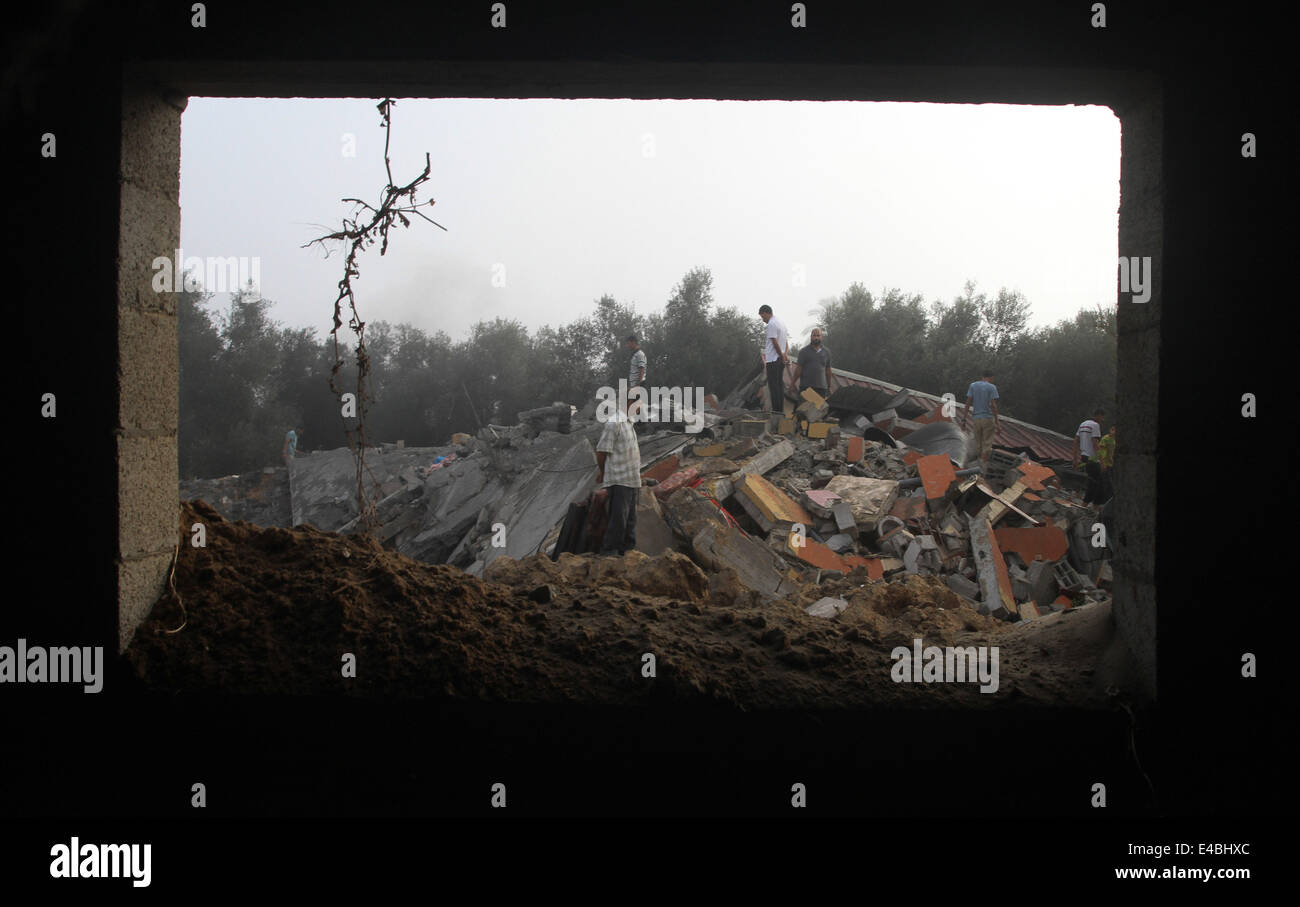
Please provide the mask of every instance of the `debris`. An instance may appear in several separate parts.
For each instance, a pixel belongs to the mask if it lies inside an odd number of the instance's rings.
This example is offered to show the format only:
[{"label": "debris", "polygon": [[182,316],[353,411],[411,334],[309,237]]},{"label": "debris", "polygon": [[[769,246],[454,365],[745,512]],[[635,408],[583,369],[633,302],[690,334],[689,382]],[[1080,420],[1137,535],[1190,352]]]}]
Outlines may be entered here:
[{"label": "debris", "polygon": [[860,530],[874,530],[878,521],[888,514],[897,496],[898,490],[897,481],[841,475],[832,479],[825,488],[839,495],[849,506],[854,520]]},{"label": "debris", "polygon": [[841,598],[823,597],[806,609],[806,613],[813,616],[831,618],[844,611],[848,607],[848,602]]}]

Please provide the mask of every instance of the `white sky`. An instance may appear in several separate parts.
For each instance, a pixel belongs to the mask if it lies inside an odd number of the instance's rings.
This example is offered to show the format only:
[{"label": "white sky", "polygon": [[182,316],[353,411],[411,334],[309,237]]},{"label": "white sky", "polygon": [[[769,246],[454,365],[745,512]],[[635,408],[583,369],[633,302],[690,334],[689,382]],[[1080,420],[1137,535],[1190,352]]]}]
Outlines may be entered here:
[{"label": "white sky", "polygon": [[[399,185],[417,176],[429,151],[433,171],[419,198],[437,200],[426,212],[450,231],[419,221],[393,232],[386,257],[367,250],[354,286],[366,321],[408,322],[462,339],[473,322],[498,316],[517,319],[532,329],[585,315],[606,292],[644,313],[660,310],[677,282],[694,265],[712,269],[715,302],[754,315],[764,302],[785,318],[794,338],[805,339],[816,303],[860,281],[875,294],[887,286],[950,302],[970,279],[991,296],[1003,285],[1030,299],[1034,326],[1070,317],[1082,306],[1115,305],[1120,153],[1120,120],[1107,108],[845,102],[440,99],[399,101],[393,109],[392,172]],[[262,294],[275,301],[274,318],[327,333],[343,255],[299,247],[340,224],[346,195],[376,203],[384,181],[383,136],[374,100],[191,99],[183,118],[181,171],[182,245],[185,256],[259,256]],[[355,135],[356,157],[344,157],[344,134]],[[496,264],[505,266],[505,287],[491,285]],[[796,266],[802,266],[806,284],[795,285]]]}]

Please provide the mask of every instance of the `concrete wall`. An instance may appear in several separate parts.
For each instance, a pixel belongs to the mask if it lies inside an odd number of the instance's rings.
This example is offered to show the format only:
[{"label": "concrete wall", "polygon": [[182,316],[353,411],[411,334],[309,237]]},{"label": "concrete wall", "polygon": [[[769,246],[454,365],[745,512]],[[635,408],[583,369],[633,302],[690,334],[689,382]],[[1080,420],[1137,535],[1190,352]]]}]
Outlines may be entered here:
[{"label": "concrete wall", "polygon": [[[166,301],[150,296],[148,261],[176,248],[177,109],[161,86],[177,95],[827,98],[1110,105],[1123,119],[1120,254],[1152,257],[1156,278],[1151,302],[1120,308],[1120,453],[1116,619],[1153,693],[1159,652],[1162,697],[1198,695],[1186,681],[1260,646],[1247,621],[1223,627],[1218,609],[1242,598],[1227,571],[1184,572],[1189,554],[1204,545],[1204,504],[1170,471],[1189,465],[1210,424],[1239,418],[1240,393],[1267,391],[1266,367],[1285,334],[1223,308],[1226,301],[1261,298],[1281,284],[1266,265],[1272,233],[1258,209],[1280,203],[1266,160],[1242,161],[1238,137],[1270,123],[1265,93],[1278,65],[1256,53],[1243,16],[1209,20],[1195,12],[1127,4],[1104,32],[1087,27],[1088,9],[1027,2],[993,10],[953,2],[932,7],[812,4],[807,32],[793,32],[785,12],[767,20],[750,4],[617,6],[576,2],[540,12],[511,4],[509,30],[492,30],[486,6],[419,4],[400,13],[327,0],[304,7],[229,2],[209,9],[207,30],[191,28],[188,7],[142,0],[124,9],[52,4],[10,29],[4,95],[10,200],[27,215],[12,242],[12,328],[37,341],[19,380],[19,400],[59,391],[60,416],[28,425],[42,450],[17,505],[26,521],[12,556],[60,583],[58,606],[22,611],[20,617],[125,641],[162,581],[175,535],[175,324]],[[1235,476],[1265,465],[1250,452],[1268,439],[1247,422],[1232,464]],[[59,133],[59,157],[43,162],[35,149],[45,129]],[[1178,298],[1177,318],[1161,316],[1171,297]]]},{"label": "concrete wall", "polygon": [[131,81],[122,90],[117,305],[117,422],[115,430],[118,498],[117,553],[119,647],[124,648],[161,593],[169,573],[177,538],[178,451],[177,446],[179,374],[176,301],[174,293],[155,292],[153,260],[171,256],[180,246],[179,176],[180,120],[186,101],[148,83]]},{"label": "concrete wall", "polygon": [[1159,441],[1160,332],[1164,298],[1164,218],[1162,97],[1156,86],[1124,98],[1117,110],[1122,122],[1121,191],[1119,218],[1119,255],[1151,259],[1151,298],[1145,303],[1132,302],[1132,293],[1118,294],[1117,444],[1124,450],[1114,477],[1116,494],[1113,614],[1122,636],[1137,665],[1137,674],[1149,699],[1157,695],[1157,469]]}]

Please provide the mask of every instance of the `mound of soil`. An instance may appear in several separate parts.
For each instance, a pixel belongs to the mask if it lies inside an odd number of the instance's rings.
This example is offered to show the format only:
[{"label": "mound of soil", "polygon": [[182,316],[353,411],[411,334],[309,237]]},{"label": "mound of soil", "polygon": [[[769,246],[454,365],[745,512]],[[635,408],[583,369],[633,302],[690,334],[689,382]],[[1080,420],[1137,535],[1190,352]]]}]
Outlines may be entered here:
[{"label": "mound of soil", "polygon": [[[1034,656],[1034,633],[978,614],[936,578],[914,576],[897,583],[872,583],[855,574],[803,589],[791,600],[763,603],[730,575],[708,575],[688,558],[673,551],[653,558],[634,551],[621,559],[571,555],[496,560],[484,581],[451,566],[424,564],[383,548],[373,539],[322,532],[308,526],[284,530],[225,520],[202,500],[182,503],[175,589],[158,602],[125,654],[137,674],[155,690],[257,694],[341,694],[393,698],[468,698],[497,701],[629,704],[708,699],[744,709],[990,706],[1039,700],[1045,705],[1101,703],[1102,696],[1080,671],[1093,666],[1110,636],[1098,632],[1088,645],[1069,646],[1070,663],[1048,666]],[[980,694],[976,684],[892,682],[890,650],[919,637],[928,645],[1000,645],[1003,649],[999,694]],[[847,599],[849,607],[834,619],[809,616],[803,608],[827,594]],[[194,522],[206,526],[206,548],[189,545]],[[654,656],[655,677],[642,676],[647,654]],[[355,677],[343,676],[347,655],[355,657]],[[1045,668],[1058,682],[1043,681]]]}]

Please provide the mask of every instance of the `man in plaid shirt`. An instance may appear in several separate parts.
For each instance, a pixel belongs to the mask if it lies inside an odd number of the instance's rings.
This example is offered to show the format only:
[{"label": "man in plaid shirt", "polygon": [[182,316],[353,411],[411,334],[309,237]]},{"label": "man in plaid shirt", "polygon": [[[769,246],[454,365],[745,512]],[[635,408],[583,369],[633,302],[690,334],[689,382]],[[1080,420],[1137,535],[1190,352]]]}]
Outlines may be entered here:
[{"label": "man in plaid shirt", "polygon": [[[625,412],[619,411],[606,422],[596,449],[598,469],[596,478],[599,485],[608,489],[609,522],[600,551],[602,555],[624,554],[635,546],[636,505],[641,483],[641,469],[639,447],[632,423]],[[629,409],[635,404],[629,399]]]}]

